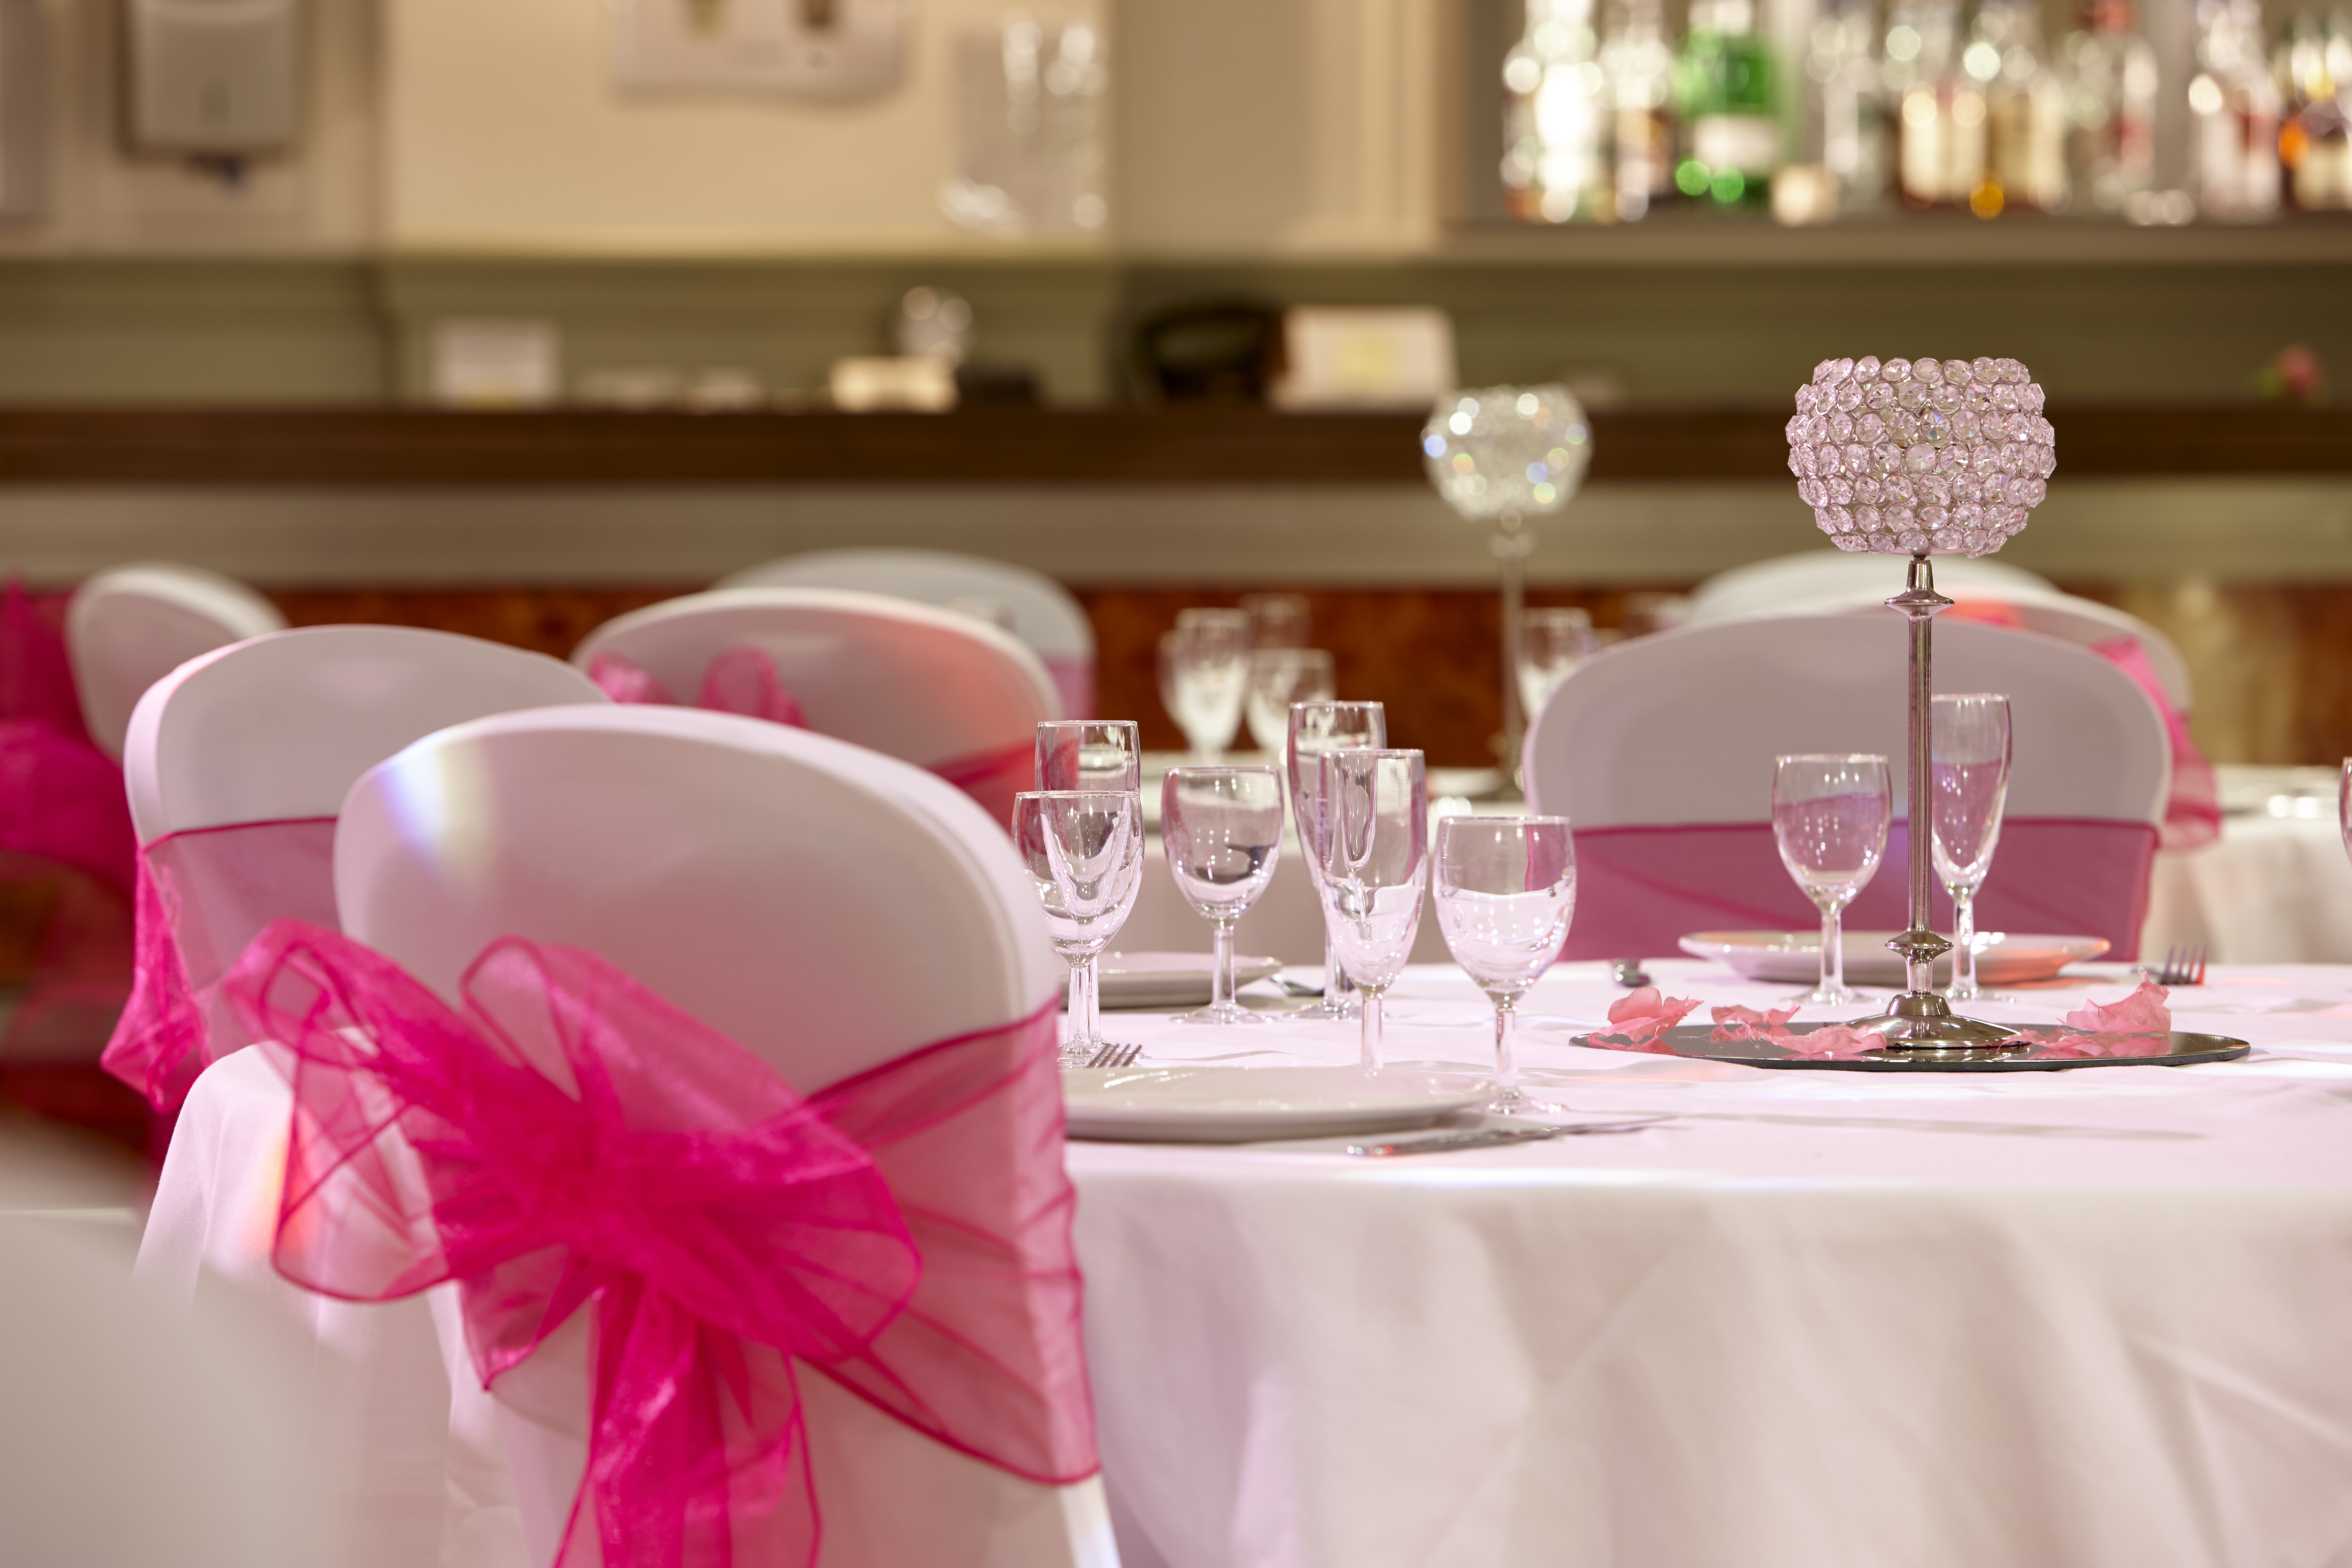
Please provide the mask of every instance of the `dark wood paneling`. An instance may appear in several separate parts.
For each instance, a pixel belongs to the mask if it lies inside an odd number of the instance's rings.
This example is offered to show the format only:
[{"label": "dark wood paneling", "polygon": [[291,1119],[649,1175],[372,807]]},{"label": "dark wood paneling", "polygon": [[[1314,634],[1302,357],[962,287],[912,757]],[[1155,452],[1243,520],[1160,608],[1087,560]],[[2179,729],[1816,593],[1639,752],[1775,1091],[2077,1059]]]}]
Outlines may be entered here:
[{"label": "dark wood paneling", "polygon": [[595,626],[630,610],[705,587],[707,584],[584,588],[437,588],[273,591],[268,595],[293,626],[342,624],[394,625],[458,633],[563,658]]},{"label": "dark wood paneling", "polygon": [[[943,416],[797,414],[699,415],[580,411],[499,414],[377,408],[123,410],[120,409],[0,409],[0,483],[401,485],[472,484],[962,482],[1213,484],[1424,484],[1416,416],[1276,415],[1260,410],[976,410]],[[2055,409],[2062,475],[2189,473],[2352,473],[2352,413],[2305,408],[2078,407]],[[1593,416],[1595,480],[1787,479],[1784,409],[1630,410]]]}]

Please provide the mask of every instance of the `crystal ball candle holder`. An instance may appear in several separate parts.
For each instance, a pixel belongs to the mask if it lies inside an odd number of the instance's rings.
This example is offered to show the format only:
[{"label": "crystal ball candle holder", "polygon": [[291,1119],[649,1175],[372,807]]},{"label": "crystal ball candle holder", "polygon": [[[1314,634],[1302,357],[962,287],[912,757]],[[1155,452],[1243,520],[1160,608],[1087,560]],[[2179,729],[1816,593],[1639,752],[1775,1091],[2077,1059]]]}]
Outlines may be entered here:
[{"label": "crystal ball candle holder", "polygon": [[1582,405],[1563,385],[1496,386],[1449,395],[1438,402],[1422,433],[1424,462],[1431,481],[1450,508],[1465,520],[1496,521],[1507,516],[1530,517],[1559,511],[1576,493],[1591,455],[1590,429]]},{"label": "crystal ball candle holder", "polygon": [[2044,391],[2015,359],[1888,359],[1824,360],[1796,395],[1796,412],[1786,426],[1791,471],[1822,531],[1843,551],[1908,555],[1990,553],[2022,529],[2054,468],[2054,432],[2043,415]]}]

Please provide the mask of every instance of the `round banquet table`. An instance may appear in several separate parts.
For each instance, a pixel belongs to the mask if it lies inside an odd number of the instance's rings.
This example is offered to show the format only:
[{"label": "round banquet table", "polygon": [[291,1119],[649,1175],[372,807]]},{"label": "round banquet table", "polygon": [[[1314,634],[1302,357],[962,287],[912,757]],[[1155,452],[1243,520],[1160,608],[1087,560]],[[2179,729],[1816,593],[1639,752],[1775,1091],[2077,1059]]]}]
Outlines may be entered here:
[{"label": "round banquet table", "polygon": [[[1376,1162],[1339,1152],[1347,1140],[1241,1146],[1070,1143],[1101,1446],[1125,1568],[2156,1568],[2352,1563],[2352,966],[2216,967],[2205,986],[2173,992],[2176,1026],[2254,1041],[2249,1060],[2207,1066],[1980,1075],[1772,1070],[1572,1047],[1619,993],[1597,964],[1559,965],[1528,997],[1521,1041],[1542,1098],[1574,1112],[1671,1112],[1642,1131]],[[1145,1061],[1238,1067],[1353,1062],[1357,1026],[1286,1018],[1244,1031],[1130,1013],[1109,1016],[1107,1034],[1145,1044]],[[1391,995],[1390,1060],[1477,1065],[1492,1048],[1485,1001],[1455,970],[1416,965]],[[2129,988],[2120,965],[2095,965],[1969,1012],[2032,1023]],[[1648,966],[1670,994],[1764,1006],[1795,990],[1683,960]]]}]

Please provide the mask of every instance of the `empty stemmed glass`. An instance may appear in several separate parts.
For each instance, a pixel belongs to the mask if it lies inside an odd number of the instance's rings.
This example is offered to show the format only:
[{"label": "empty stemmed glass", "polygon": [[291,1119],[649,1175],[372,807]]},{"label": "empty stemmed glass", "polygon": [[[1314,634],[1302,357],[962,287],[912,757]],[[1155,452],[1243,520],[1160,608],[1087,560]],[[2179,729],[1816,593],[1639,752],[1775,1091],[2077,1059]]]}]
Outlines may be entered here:
[{"label": "empty stemmed glass", "polygon": [[1936,695],[1930,701],[1930,789],[1933,858],[1939,878],[1955,903],[1953,968],[1948,996],[1956,1002],[1983,995],[1976,975],[1976,931],[1972,901],[1987,877],[1999,837],[2011,754],[2011,719],[2008,698],[1998,694]]},{"label": "empty stemmed glass", "polygon": [[1579,608],[1539,607],[1523,611],[1517,657],[1517,670],[1525,714],[1531,721],[1541,710],[1550,691],[1600,648],[1589,612]]},{"label": "empty stemmed glass", "polygon": [[1055,949],[1071,967],[1066,1033],[1060,1054],[1063,1066],[1080,1065],[1102,1047],[1096,960],[1124,925],[1139,890],[1144,855],[1142,814],[1137,794],[1126,790],[1026,792],[1016,795],[1012,825],[1014,842],[1038,893]]},{"label": "empty stemmed glass", "polygon": [[1241,610],[1191,609],[1180,612],[1177,627],[1161,637],[1159,646],[1159,669],[1162,703],[1186,736],[1193,759],[1211,763],[1230,745],[1241,722],[1249,682],[1250,616]]},{"label": "empty stemmed glass", "polygon": [[1842,911],[1873,876],[1884,854],[1891,814],[1891,788],[1886,759],[1880,755],[1784,755],[1777,758],[1772,799],[1774,834],[1783,865],[1822,913],[1820,984],[1801,999],[1807,1004],[1844,1005],[1862,999],[1843,984]]},{"label": "empty stemmed glass", "polygon": [[1486,1109],[1504,1115],[1526,1110],[1532,1103],[1524,1093],[1515,1047],[1517,1002],[1552,964],[1565,942],[1575,907],[1576,872],[1570,821],[1562,816],[1454,816],[1438,823],[1432,892],[1440,927],[1454,959],[1493,1002],[1496,1011],[1496,1079],[1501,1091]]},{"label": "empty stemmed glass", "polygon": [[1181,897],[1213,923],[1213,989],[1210,1005],[1184,1016],[1189,1023],[1228,1025],[1264,1022],[1234,1001],[1233,929],[1270,882],[1281,847],[1283,822],[1281,781],[1273,766],[1171,767],[1163,782],[1160,831],[1171,870]]},{"label": "empty stemmed glass", "polygon": [[[1301,852],[1320,899],[1325,846],[1319,822],[1319,759],[1324,752],[1337,749],[1378,749],[1386,746],[1384,708],[1381,702],[1346,702],[1326,700],[1295,703],[1290,710],[1286,754],[1290,795]],[[1344,968],[1326,931],[1323,997],[1307,1013],[1334,1019],[1354,1016],[1357,1005]]]},{"label": "empty stemmed glass", "polygon": [[1325,873],[1319,881],[1328,940],[1362,995],[1361,1062],[1366,1070],[1379,1070],[1383,1065],[1381,997],[1409,960],[1419,923],[1428,857],[1427,797],[1423,755],[1419,750],[1327,750],[1319,761],[1318,794]]},{"label": "empty stemmed glass", "polygon": [[1134,721],[1057,721],[1038,723],[1035,744],[1035,784],[1040,791],[1140,791],[1142,773],[1139,727]]},{"label": "empty stemmed glass", "polygon": [[1258,750],[1271,756],[1280,756],[1286,749],[1290,708],[1296,703],[1330,700],[1337,694],[1334,657],[1328,650],[1258,647],[1253,648],[1246,712],[1249,731]]}]

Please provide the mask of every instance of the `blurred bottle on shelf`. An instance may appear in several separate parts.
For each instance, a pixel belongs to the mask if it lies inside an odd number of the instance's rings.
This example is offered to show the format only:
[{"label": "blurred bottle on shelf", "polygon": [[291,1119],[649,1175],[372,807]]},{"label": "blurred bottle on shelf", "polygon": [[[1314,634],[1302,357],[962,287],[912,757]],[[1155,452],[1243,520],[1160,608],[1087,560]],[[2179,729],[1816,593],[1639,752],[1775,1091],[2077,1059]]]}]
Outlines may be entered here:
[{"label": "blurred bottle on shelf", "polygon": [[1969,206],[1979,217],[1991,218],[2007,210],[2063,211],[2069,198],[2065,163],[2065,105],[2063,86],[2050,66],[2041,33],[2037,0],[1979,0],[1969,43],[1962,53],[1962,71],[1984,94],[1987,159],[1980,178],[1969,192]]},{"label": "blurred bottle on shelf", "polygon": [[1960,37],[1957,0],[1892,0],[1885,42],[1885,78],[1895,109],[1896,187],[1905,205],[1919,209],[1964,206],[1983,181],[1987,150],[1986,103],[1980,89],[1960,68]]},{"label": "blurred bottle on shelf", "polygon": [[1620,0],[1612,8],[1598,59],[1604,76],[1611,129],[1613,198],[1616,215],[1622,221],[1637,221],[1674,195],[1674,126],[1671,100],[1675,52],[1668,39],[1661,0]]},{"label": "blurred bottle on shelf", "polygon": [[2352,210],[2352,24],[2339,9],[2322,20],[2308,13],[2296,16],[2278,54],[2276,73],[2286,92],[2286,118],[2279,137],[2279,157],[2285,174],[2286,196],[2296,208],[2306,211]]},{"label": "blurred bottle on shelf", "polygon": [[1685,131],[1684,156],[1675,168],[1675,184],[1683,194],[1724,208],[1759,207],[1769,203],[1772,175],[1783,161],[1773,62],[1757,31],[1755,0],[1691,0],[1688,28],[1675,66],[1675,101]]},{"label": "blurred bottle on shelf", "polygon": [[1827,223],[1842,213],[1873,211],[1884,205],[1887,189],[1888,131],[1874,18],[1870,0],[1822,0],[1810,21],[1801,86],[1803,102],[1793,161],[1775,176],[1772,202],[1775,217],[1784,224]]},{"label": "blurred bottle on shelf", "polygon": [[2096,214],[2120,214],[2136,196],[2144,200],[2153,185],[2158,67],[2155,51],[2139,31],[2133,0],[2078,0],[2074,27],[2063,45],[2071,172],[2077,199]]},{"label": "blurred bottle on shelf", "polygon": [[2199,212],[2204,216],[2236,221],[2258,220],[2274,216],[2279,205],[2281,95],[2265,51],[2259,0],[2196,0],[2196,69],[2186,92],[2192,121],[2192,187]]},{"label": "blurred bottle on shelf", "polygon": [[1615,220],[1617,208],[1607,159],[1607,97],[1590,0],[1527,0],[1527,32],[1506,58],[1503,74],[1507,91],[1504,174],[1507,209],[1517,219],[1552,223]]}]

